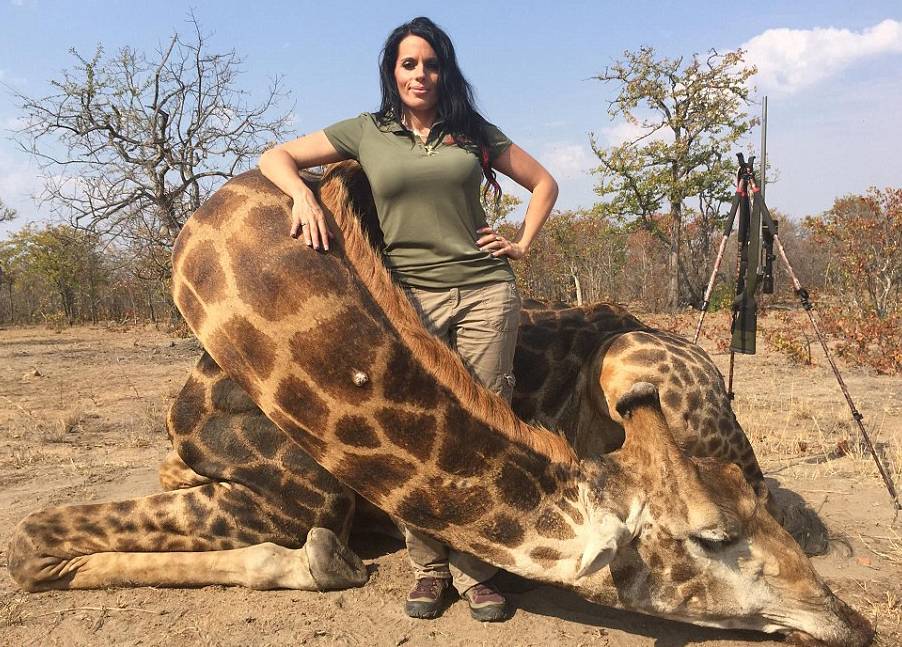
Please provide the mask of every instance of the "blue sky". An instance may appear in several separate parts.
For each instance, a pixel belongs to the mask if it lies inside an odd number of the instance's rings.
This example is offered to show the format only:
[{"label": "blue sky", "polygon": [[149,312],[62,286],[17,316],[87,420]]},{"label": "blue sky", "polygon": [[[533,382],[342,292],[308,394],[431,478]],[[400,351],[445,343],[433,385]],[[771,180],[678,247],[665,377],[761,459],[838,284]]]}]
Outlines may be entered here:
[{"label": "blue sky", "polygon": [[[669,56],[748,47],[750,60],[759,66],[758,93],[769,95],[768,155],[781,180],[768,186],[768,204],[796,218],[826,210],[837,196],[902,183],[902,173],[894,166],[902,141],[902,4],[898,0],[855,3],[826,0],[815,2],[611,2],[423,1],[418,3],[321,1],[269,2],[169,2],[0,0],[0,83],[35,97],[51,93],[48,81],[73,64],[70,47],[90,56],[99,42],[110,53],[125,45],[152,51],[175,30],[187,29],[186,17],[191,7],[210,38],[211,51],[234,48],[245,58],[243,84],[250,92],[262,93],[270,77],[280,74],[293,94],[295,121],[299,135],[378,106],[376,59],[385,37],[392,28],[417,14],[431,17],[452,35],[464,72],[475,87],[482,112],[551,170],[562,185],[558,208],[590,207],[595,200],[589,133],[594,132],[602,143],[617,144],[629,128],[610,119],[605,108],[615,88],[591,79],[626,50],[648,45]],[[0,139],[0,199],[21,212],[13,227],[47,216],[29,197],[41,189],[38,167],[5,138]],[[0,130],[13,127],[19,113],[8,91],[0,87]]]}]

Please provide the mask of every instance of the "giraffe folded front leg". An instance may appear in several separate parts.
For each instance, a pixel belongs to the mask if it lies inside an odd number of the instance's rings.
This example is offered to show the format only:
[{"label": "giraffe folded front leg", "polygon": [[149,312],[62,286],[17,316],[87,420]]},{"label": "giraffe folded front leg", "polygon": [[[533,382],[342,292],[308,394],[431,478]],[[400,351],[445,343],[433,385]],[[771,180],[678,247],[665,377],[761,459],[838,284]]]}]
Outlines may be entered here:
[{"label": "giraffe folded front leg", "polygon": [[210,483],[212,479],[198,474],[185,463],[175,450],[171,450],[167,455],[160,465],[158,472],[159,480],[163,491],[170,491],[180,489],[185,489]]},{"label": "giraffe folded front leg", "polygon": [[335,535],[331,530],[324,528],[313,528],[308,534],[304,549],[307,555],[311,573],[320,590],[334,590],[362,586],[368,581],[368,574],[365,566],[358,556]]},{"label": "giraffe folded front leg", "polygon": [[245,575],[244,585],[257,590],[284,589],[326,591],[362,586],[368,579],[366,567],[355,553],[342,543],[332,531],[324,528],[314,528],[309,531],[304,547],[300,549],[288,549],[273,543],[260,544],[246,548],[243,556],[245,560],[241,569]]},{"label": "giraffe folded front leg", "polygon": [[364,585],[367,579],[366,569],[358,557],[329,530],[319,528],[312,531],[310,539],[303,549],[289,549],[269,542],[230,550],[148,553],[103,552],[66,558],[34,554],[27,560],[17,560],[10,564],[11,575],[24,590],[33,592],[56,589],[91,589],[121,586],[192,587],[213,585],[240,586],[259,590],[288,589],[315,591],[336,590]]}]

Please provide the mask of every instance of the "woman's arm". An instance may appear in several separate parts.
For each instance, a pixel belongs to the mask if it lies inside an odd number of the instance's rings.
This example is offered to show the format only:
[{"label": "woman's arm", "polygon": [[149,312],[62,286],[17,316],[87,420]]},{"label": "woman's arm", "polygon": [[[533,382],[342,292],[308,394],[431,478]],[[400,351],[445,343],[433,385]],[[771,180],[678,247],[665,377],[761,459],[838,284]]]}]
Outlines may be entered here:
[{"label": "woman's arm", "polygon": [[321,209],[314,195],[299,176],[298,170],[340,161],[345,157],[338,152],[322,131],[319,131],[276,146],[263,153],[258,162],[259,167],[264,176],[293,199],[291,236],[296,238],[301,235],[306,245],[318,250],[322,246],[325,250],[329,249],[329,239],[332,235],[328,228]]},{"label": "woman's arm", "polygon": [[491,251],[493,256],[507,256],[513,259],[519,259],[526,255],[531,245],[550,213],[558,196],[558,186],[555,180],[542,165],[516,144],[511,144],[493,163],[494,168],[509,177],[532,193],[523,222],[515,242],[498,235],[489,227],[480,229],[477,233],[484,234],[477,240],[477,244],[483,251]]}]

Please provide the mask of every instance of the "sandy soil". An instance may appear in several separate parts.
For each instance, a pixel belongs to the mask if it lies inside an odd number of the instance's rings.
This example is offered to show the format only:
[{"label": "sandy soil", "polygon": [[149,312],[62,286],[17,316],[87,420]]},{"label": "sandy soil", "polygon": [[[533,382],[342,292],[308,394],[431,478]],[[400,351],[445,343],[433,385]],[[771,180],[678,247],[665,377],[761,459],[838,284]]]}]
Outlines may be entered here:
[{"label": "sandy soil", "polygon": [[[403,614],[402,599],[412,581],[402,546],[385,539],[361,536],[352,544],[371,567],[371,581],[362,589],[324,594],[291,591],[261,592],[213,586],[195,590],[127,589],[23,594],[4,571],[0,578],[0,645],[566,645],[647,647],[778,645],[762,634],[702,629],[590,605],[568,593],[511,579],[505,582],[519,610],[510,622],[483,626],[470,619],[464,605],[456,602],[436,621],[413,621]],[[115,330],[101,327],[68,329],[58,333],[43,328],[0,330],[0,566],[6,567],[6,546],[16,523],[28,513],[48,505],[135,497],[157,491],[156,466],[168,449],[162,417],[199,353],[194,341],[172,338],[152,329]],[[902,531],[893,522],[892,506],[871,459],[859,446],[845,405],[823,359],[815,353],[816,367],[798,367],[767,349],[755,356],[738,358],[735,407],[775,488],[789,501],[799,497],[816,510],[833,537],[830,553],[813,561],[835,591],[878,624],[880,645],[902,645]],[[844,376],[898,484],[902,485],[902,380],[844,368]],[[724,371],[728,356],[719,352],[714,358]],[[706,330],[724,330],[716,318]],[[713,352],[713,337],[703,342]]]}]

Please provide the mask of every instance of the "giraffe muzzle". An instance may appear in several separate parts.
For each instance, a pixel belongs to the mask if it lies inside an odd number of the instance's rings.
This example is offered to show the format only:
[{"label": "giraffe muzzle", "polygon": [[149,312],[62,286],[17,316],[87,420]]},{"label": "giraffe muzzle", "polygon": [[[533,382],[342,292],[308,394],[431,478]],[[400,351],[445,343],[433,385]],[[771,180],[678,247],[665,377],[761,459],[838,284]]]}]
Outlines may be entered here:
[{"label": "giraffe muzzle", "polygon": [[802,631],[794,631],[787,634],[787,641],[791,644],[798,645],[802,647],[865,647],[873,642],[875,635],[875,630],[869,621],[860,613],[849,606],[844,602],[834,596],[831,605],[832,617],[824,619],[819,623],[815,635]]}]

